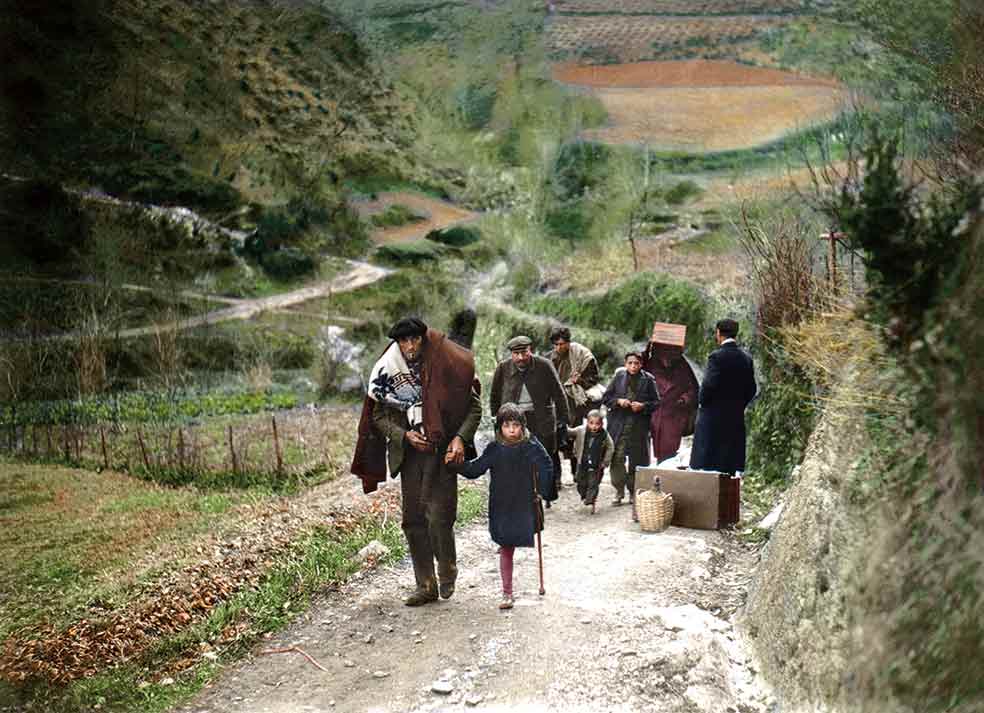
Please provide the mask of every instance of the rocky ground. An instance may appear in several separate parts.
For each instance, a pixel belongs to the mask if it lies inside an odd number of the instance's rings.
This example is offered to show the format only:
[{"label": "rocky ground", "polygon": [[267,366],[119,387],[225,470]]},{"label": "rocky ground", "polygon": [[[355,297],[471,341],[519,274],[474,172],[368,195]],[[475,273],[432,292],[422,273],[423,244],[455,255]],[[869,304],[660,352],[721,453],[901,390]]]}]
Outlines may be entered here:
[{"label": "rocky ground", "polygon": [[[316,711],[554,711],[765,712],[775,705],[735,624],[757,556],[729,534],[673,528],[661,534],[642,533],[630,520],[629,508],[609,506],[612,490],[605,484],[599,513],[591,517],[571,486],[565,487],[560,502],[548,511],[544,543],[546,596],[539,596],[535,550],[517,550],[514,610],[498,611],[500,588],[496,552],[483,519],[458,531],[459,589],[452,599],[414,610],[400,604],[413,578],[408,562],[361,574],[339,591],[328,595],[285,632],[265,642],[252,657],[228,671],[180,711],[184,713],[276,713]],[[263,654],[296,646],[311,656],[325,671],[296,651]]]}]

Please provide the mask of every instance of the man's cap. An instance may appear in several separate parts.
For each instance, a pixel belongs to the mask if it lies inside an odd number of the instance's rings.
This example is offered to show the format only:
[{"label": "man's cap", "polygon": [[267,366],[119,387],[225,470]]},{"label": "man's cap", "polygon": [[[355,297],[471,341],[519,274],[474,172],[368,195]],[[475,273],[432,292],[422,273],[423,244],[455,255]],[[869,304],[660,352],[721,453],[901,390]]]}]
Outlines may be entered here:
[{"label": "man's cap", "polygon": [[390,339],[397,340],[408,337],[424,336],[428,330],[427,325],[418,318],[408,317],[399,320],[389,331],[388,336]]},{"label": "man's cap", "polygon": [[533,342],[529,337],[521,335],[513,338],[507,342],[507,348],[511,351],[522,351],[532,346]]}]

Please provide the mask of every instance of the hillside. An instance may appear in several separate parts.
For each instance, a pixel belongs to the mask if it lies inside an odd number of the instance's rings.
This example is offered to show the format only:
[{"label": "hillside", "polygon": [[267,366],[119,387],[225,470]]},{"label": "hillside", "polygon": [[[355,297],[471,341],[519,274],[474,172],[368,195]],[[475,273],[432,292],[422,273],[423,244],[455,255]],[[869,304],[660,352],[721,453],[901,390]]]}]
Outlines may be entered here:
[{"label": "hillside", "polygon": [[227,211],[245,201],[276,204],[309,189],[319,173],[355,175],[366,172],[406,175],[415,171],[406,149],[413,144],[414,127],[407,107],[370,63],[355,36],[330,10],[315,2],[193,2],[186,0],[95,0],[43,4],[16,0],[4,19],[0,58],[5,67],[0,105],[0,162],[3,172],[23,177],[54,179],[148,202],[177,204],[208,211]]}]

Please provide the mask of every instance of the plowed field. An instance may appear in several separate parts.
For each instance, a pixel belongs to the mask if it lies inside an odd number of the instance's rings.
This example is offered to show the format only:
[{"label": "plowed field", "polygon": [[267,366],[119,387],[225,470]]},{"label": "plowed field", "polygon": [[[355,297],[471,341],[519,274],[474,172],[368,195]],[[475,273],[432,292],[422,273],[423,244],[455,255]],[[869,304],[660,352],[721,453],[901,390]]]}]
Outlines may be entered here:
[{"label": "plowed field", "polygon": [[775,69],[743,65],[728,61],[712,60],[694,60],[689,61],[645,62],[614,65],[587,65],[565,64],[556,66],[553,73],[554,79],[563,83],[602,88],[644,88],[750,86],[779,86],[800,85],[838,87],[836,82],[799,75]]},{"label": "plowed field", "polygon": [[556,11],[563,13],[577,13],[699,15],[742,14],[782,14],[808,11],[811,5],[804,0],[555,0]]},{"label": "plowed field", "polygon": [[598,90],[597,94],[609,112],[610,126],[584,132],[585,138],[610,143],[645,143],[659,149],[693,152],[713,152],[751,148],[773,141],[792,131],[834,118],[840,110],[842,96],[838,90],[824,87],[790,86],[786,87],[734,87],[636,90]]},{"label": "plowed field", "polygon": [[584,138],[615,144],[644,143],[656,149],[692,152],[712,152],[752,148],[775,140],[793,131],[834,118],[841,110],[845,97],[842,89],[834,82],[813,79],[779,71],[716,61],[688,61],[684,62],[650,62],[599,67],[560,66],[555,72],[555,79],[586,88],[601,100],[608,112],[610,123],[605,127],[584,132]]}]

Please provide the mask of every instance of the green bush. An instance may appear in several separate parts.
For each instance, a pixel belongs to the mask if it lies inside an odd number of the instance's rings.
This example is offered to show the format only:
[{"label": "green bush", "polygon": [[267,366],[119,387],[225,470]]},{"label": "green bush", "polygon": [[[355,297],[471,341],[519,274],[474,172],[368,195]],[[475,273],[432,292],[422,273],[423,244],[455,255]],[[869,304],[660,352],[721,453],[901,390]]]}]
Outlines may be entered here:
[{"label": "green bush", "polygon": [[698,197],[703,194],[703,189],[694,182],[689,180],[685,180],[677,183],[664,193],[664,198],[667,203],[671,205],[682,205],[692,198]]},{"label": "green bush", "polygon": [[479,242],[481,238],[479,231],[473,228],[462,226],[457,226],[445,229],[432,231],[426,235],[426,239],[451,247],[462,248]]},{"label": "green bush", "polygon": [[298,278],[312,273],[315,268],[315,262],[313,258],[300,250],[292,247],[284,247],[277,250],[265,253],[260,261],[265,271],[271,276],[279,280],[289,280]]},{"label": "green bush", "polygon": [[445,254],[444,247],[431,241],[422,240],[382,246],[376,250],[376,258],[384,263],[397,266],[412,265],[418,265],[439,260]]},{"label": "green bush", "polygon": [[641,272],[601,296],[544,296],[531,298],[528,305],[533,311],[567,322],[609,332],[623,334],[637,342],[648,340],[654,322],[659,321],[687,324],[687,348],[690,356],[699,361],[705,359],[712,347],[709,315],[710,303],[707,297],[691,284],[662,275]]},{"label": "green bush", "polygon": [[228,212],[239,206],[242,200],[238,191],[227,182],[206,174],[191,170],[183,166],[148,160],[123,165],[97,166],[91,169],[90,179],[95,185],[100,185],[111,194],[140,202],[164,205],[179,205],[206,212]]},{"label": "green bush", "polygon": [[232,391],[223,392],[213,391],[201,392],[191,390],[174,393],[143,391],[132,391],[115,395],[73,400],[34,401],[0,406],[0,426],[40,424],[88,424],[102,422],[148,422],[165,423],[191,419],[239,414],[248,414],[292,408],[299,405],[297,397],[290,392],[269,390],[260,392]]},{"label": "green bush", "polygon": [[383,212],[370,216],[370,222],[377,227],[392,227],[401,226],[410,223],[425,221],[425,217],[415,212],[410,208],[400,204],[389,205]]},{"label": "green bush", "polygon": [[563,205],[548,212],[545,218],[545,226],[548,232],[554,237],[572,242],[572,243],[583,239],[587,236],[590,229],[590,221],[579,201],[573,204]]},{"label": "green bush", "polygon": [[452,97],[458,118],[466,129],[477,130],[487,126],[491,118],[497,94],[496,87],[490,83],[469,84],[455,92]]},{"label": "green bush", "polygon": [[561,201],[581,197],[586,190],[601,188],[609,180],[609,163],[613,153],[611,148],[603,144],[578,141],[563,145],[558,153],[550,179],[555,194]]},{"label": "green bush", "polygon": [[809,437],[813,430],[817,416],[817,405],[813,395],[813,385],[801,369],[787,360],[779,349],[762,353],[761,373],[765,376],[759,386],[759,394],[748,413],[748,450],[746,471],[750,476],[768,483],[784,483],[796,465],[802,462]]},{"label": "green bush", "polygon": [[945,289],[958,278],[966,260],[963,243],[953,237],[958,226],[969,212],[979,207],[984,196],[984,187],[973,181],[963,180],[953,181],[923,202],[917,199],[915,186],[906,185],[900,170],[899,141],[882,138],[876,130],[866,154],[866,169],[861,191],[856,193],[845,188],[833,213],[853,246],[863,249],[869,286],[868,293],[875,307],[873,317],[886,326],[890,323],[894,346],[907,348],[912,339],[924,329],[926,318],[946,295]]}]

